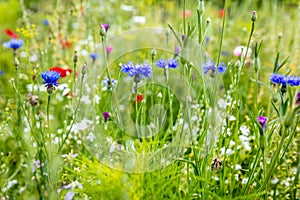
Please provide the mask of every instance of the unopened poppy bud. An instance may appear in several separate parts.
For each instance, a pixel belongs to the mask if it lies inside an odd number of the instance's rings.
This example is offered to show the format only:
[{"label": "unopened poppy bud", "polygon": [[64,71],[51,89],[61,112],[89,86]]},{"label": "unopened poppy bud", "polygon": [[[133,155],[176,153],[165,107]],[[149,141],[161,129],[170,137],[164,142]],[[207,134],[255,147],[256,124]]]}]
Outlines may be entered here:
[{"label": "unopened poppy bud", "polygon": [[252,14],[251,19],[252,21],[256,21],[257,19],[257,15],[256,11],[253,11]]}]

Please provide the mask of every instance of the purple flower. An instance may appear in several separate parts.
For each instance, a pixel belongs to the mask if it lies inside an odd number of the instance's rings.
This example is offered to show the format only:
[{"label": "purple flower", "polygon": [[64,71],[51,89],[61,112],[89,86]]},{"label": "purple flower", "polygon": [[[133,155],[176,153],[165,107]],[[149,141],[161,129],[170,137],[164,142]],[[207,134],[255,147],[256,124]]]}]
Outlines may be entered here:
[{"label": "purple flower", "polygon": [[108,30],[110,26],[108,25],[110,24],[101,24],[101,28],[102,26],[105,30],[106,32]]},{"label": "purple flower", "polygon": [[180,54],[181,50],[180,46],[176,46],[175,49],[174,56],[178,56]]},{"label": "purple flower", "polygon": [[44,82],[43,82],[48,89],[55,87],[53,86],[58,86],[58,79],[60,78],[60,74],[58,72],[54,71],[46,71],[41,73],[41,77],[43,78]]},{"label": "purple flower", "polygon": [[69,191],[65,196],[65,200],[72,200],[75,195],[75,193],[71,191]]},{"label": "purple flower", "polygon": [[172,58],[168,60],[168,67],[171,68],[177,68],[178,64],[176,60]]},{"label": "purple flower", "polygon": [[203,73],[206,74],[207,74],[211,69],[214,73],[216,68],[214,62],[210,60],[206,61],[208,62],[203,63]]},{"label": "purple flower", "polygon": [[296,96],[296,101],[295,102],[296,106],[300,106],[300,92],[298,92]]},{"label": "purple flower", "polygon": [[279,74],[272,74],[270,78],[270,79],[272,82],[273,83],[281,84],[286,85],[287,81],[287,80],[286,76]]},{"label": "purple flower", "polygon": [[268,118],[263,116],[258,116],[257,119],[258,122],[264,131],[266,129],[266,125]]},{"label": "purple flower", "polygon": [[157,67],[164,68],[167,66],[167,61],[163,59],[160,59],[156,61],[156,63]]},{"label": "purple flower", "polygon": [[113,47],[109,46],[106,46],[106,52],[108,56],[112,51],[113,49]]},{"label": "purple flower", "polygon": [[104,112],[102,113],[104,120],[105,123],[110,117],[110,113],[108,112]]},{"label": "purple flower", "polygon": [[224,73],[226,70],[226,65],[222,62],[221,62],[218,68],[218,72],[220,73]]},{"label": "purple flower", "polygon": [[24,43],[23,40],[19,39],[15,39],[13,38],[11,39],[9,40],[11,41],[5,42],[4,41],[3,46],[7,48],[11,48],[15,50],[18,49],[23,46]]},{"label": "purple flower", "polygon": [[288,78],[287,76],[287,83],[291,86],[299,86],[300,84],[300,77],[293,76],[289,76]]}]

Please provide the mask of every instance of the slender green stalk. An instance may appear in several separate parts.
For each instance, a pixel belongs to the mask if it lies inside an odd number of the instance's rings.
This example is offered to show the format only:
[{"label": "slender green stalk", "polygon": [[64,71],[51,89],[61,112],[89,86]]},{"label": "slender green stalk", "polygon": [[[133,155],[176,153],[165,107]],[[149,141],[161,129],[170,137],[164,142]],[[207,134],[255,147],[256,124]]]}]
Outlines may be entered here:
[{"label": "slender green stalk", "polygon": [[222,22],[222,28],[220,38],[219,48],[218,55],[217,59],[216,66],[219,66],[220,60],[222,49],[224,35],[225,29],[226,18],[227,6],[227,0],[225,0],[224,7],[224,14]]},{"label": "slender green stalk", "polygon": [[104,58],[106,73],[107,79],[108,77],[110,84],[111,82],[111,77],[108,66],[107,52],[106,49],[106,36],[102,36],[101,39],[102,37],[102,45]]},{"label": "slender green stalk", "polygon": [[73,116],[73,119],[69,129],[62,141],[62,142],[59,147],[58,152],[61,153],[61,151],[71,131],[76,119],[76,114],[77,114],[81,99],[82,95],[83,87],[83,82],[85,74],[82,74],[80,86],[80,92],[78,101],[76,106],[75,109]]}]

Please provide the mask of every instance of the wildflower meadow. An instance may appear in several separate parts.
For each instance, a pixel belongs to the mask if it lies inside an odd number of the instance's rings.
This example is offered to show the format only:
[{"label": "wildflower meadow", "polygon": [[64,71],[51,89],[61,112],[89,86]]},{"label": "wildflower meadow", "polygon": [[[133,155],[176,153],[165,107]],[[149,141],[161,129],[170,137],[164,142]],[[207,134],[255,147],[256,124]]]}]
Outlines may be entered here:
[{"label": "wildflower meadow", "polygon": [[53,0],[49,1],[25,0],[0,0],[0,38],[1,42],[0,75],[0,200],[22,199],[26,200],[45,199],[53,200],[92,199],[134,200],[191,199],[211,200],[250,199],[300,199],[300,33],[300,5],[298,0],[224,0],[220,1],[192,0],[124,0]]}]

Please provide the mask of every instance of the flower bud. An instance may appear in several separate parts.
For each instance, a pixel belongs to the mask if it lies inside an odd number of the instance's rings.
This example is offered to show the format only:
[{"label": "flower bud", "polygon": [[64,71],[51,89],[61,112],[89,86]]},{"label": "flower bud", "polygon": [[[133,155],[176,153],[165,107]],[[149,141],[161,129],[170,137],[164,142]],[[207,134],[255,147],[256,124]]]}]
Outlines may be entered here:
[{"label": "flower bud", "polygon": [[77,51],[74,51],[74,55],[73,60],[74,63],[77,63],[78,60],[78,56]]},{"label": "flower bud", "polygon": [[83,64],[81,72],[83,76],[84,75],[87,73],[87,68],[86,64]]},{"label": "flower bud", "polygon": [[106,32],[107,32],[105,27],[102,25],[100,27],[100,36],[104,37],[105,35],[106,37]]},{"label": "flower bud", "polygon": [[257,73],[260,68],[260,61],[258,57],[255,57],[254,62],[254,71]]},{"label": "flower bud", "polygon": [[253,22],[257,20],[257,15],[256,11],[253,11],[252,14],[251,19]]},{"label": "flower bud", "polygon": [[287,129],[288,128],[291,126],[292,126],[294,119],[295,115],[294,111],[288,111],[284,119],[284,125]]},{"label": "flower bud", "polygon": [[204,10],[204,1],[203,0],[199,0],[198,3],[198,10],[201,16],[202,14],[203,16]]},{"label": "flower bud", "polygon": [[15,69],[17,70],[19,66],[19,62],[17,58],[15,56],[14,61]]},{"label": "flower bud", "polygon": [[152,60],[154,60],[157,53],[156,49],[154,47],[151,51]]},{"label": "flower bud", "polygon": [[272,99],[274,103],[278,102],[278,101],[280,98],[279,94],[277,93],[273,93],[272,95]]}]

